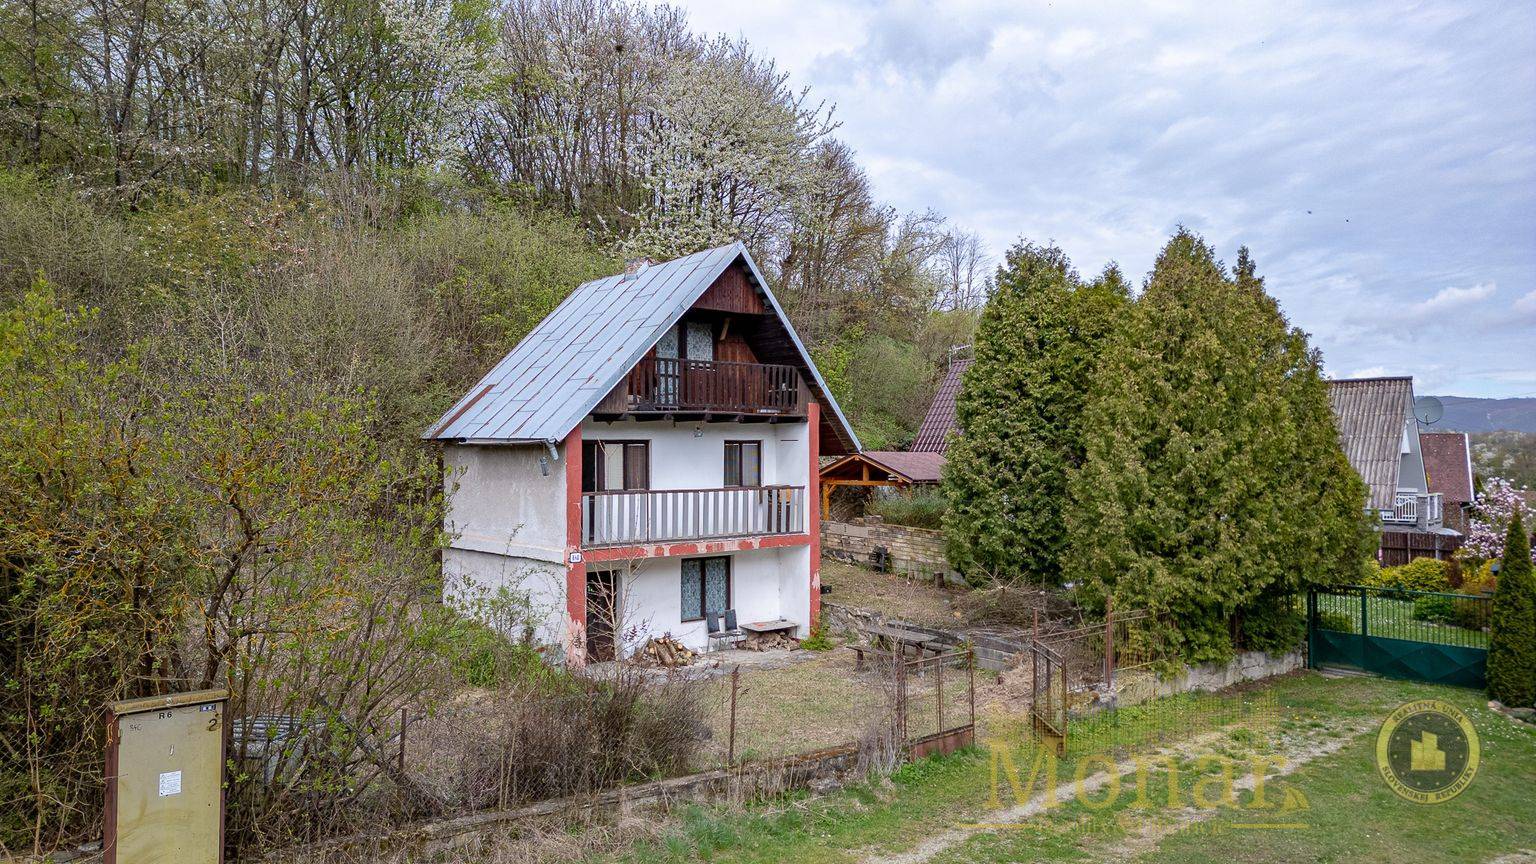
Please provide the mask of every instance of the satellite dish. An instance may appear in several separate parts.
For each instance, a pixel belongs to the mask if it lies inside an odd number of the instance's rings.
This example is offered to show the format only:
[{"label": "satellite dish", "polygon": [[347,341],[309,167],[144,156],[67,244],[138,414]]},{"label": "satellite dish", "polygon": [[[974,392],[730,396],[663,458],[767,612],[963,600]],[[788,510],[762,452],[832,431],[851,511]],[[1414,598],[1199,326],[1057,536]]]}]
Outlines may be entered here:
[{"label": "satellite dish", "polygon": [[1416,399],[1413,408],[1414,414],[1418,421],[1425,425],[1432,425],[1440,420],[1444,413],[1444,406],[1439,398],[1432,396],[1424,396]]}]

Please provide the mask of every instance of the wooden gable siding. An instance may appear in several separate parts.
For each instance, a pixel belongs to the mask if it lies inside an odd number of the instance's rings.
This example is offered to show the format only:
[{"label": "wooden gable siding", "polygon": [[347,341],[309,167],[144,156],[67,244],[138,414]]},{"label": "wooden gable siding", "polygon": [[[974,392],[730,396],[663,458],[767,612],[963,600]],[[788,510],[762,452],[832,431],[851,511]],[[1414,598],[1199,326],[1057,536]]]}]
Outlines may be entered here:
[{"label": "wooden gable siding", "polygon": [[768,310],[762,298],[749,282],[743,267],[739,264],[728,268],[703,292],[692,308],[747,314],[766,314]]}]

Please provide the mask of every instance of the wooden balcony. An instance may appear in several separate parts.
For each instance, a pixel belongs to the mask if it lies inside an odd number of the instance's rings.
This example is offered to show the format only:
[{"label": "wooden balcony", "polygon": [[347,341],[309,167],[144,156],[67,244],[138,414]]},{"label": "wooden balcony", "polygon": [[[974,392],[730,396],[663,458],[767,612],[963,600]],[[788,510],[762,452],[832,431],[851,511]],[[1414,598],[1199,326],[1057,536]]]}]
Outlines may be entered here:
[{"label": "wooden balcony", "polygon": [[1440,493],[1424,494],[1409,492],[1398,492],[1395,497],[1393,509],[1382,511],[1382,522],[1389,524],[1398,524],[1419,525],[1425,527],[1437,527],[1443,523],[1443,498]]},{"label": "wooden balcony", "polygon": [[584,493],[582,497],[582,543],[587,547],[644,545],[655,543],[805,533],[807,499],[804,486],[758,486],[691,490],[643,490]]},{"label": "wooden balcony", "polygon": [[804,415],[807,398],[795,366],[783,365],[662,358],[647,358],[638,363],[615,392],[594,413],[687,413],[800,417]]}]

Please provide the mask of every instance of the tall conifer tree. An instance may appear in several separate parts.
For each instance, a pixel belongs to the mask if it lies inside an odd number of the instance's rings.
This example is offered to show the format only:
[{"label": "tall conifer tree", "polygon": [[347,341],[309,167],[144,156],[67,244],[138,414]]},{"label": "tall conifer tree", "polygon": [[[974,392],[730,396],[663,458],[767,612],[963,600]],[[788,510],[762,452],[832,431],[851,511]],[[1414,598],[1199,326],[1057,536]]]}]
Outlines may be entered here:
[{"label": "tall conifer tree", "polygon": [[1536,578],[1532,572],[1529,539],[1517,508],[1509,528],[1493,603],[1487,670],[1489,695],[1511,707],[1528,707],[1536,703]]},{"label": "tall conifer tree", "polygon": [[1103,340],[1118,324],[1130,292],[1113,266],[1097,279],[1084,284],[1060,249],[1023,242],[1010,249],[978,328],[974,358],[957,399],[957,419],[963,433],[948,451],[943,485],[950,503],[945,524],[953,561],[976,583],[998,578],[1058,583],[1066,535],[1060,512],[1069,473],[1081,463],[1083,452],[1079,426],[1089,380]]},{"label": "tall conifer tree", "polygon": [[1230,656],[1236,638],[1255,647],[1290,647],[1301,634],[1291,595],[1308,584],[1346,581],[1355,576],[1372,540],[1365,513],[1366,489],[1340,450],[1317,353],[1308,347],[1305,334],[1289,327],[1244,249],[1230,277],[1201,238],[1182,228],[1162,251],[1146,287],[1099,364],[1082,424],[1087,456],[1069,485],[1066,574],[1091,604],[1113,597],[1118,608],[1143,607],[1172,614],[1184,655],[1194,661]]}]

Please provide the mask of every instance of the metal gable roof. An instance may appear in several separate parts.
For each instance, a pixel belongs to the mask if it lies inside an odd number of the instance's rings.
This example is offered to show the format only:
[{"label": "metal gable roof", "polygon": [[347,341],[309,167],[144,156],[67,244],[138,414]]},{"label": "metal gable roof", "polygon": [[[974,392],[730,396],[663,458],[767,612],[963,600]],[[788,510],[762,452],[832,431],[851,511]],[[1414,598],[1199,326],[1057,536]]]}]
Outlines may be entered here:
[{"label": "metal gable roof", "polygon": [[1341,446],[1349,462],[1370,488],[1369,507],[1376,509],[1389,509],[1393,506],[1399,477],[1403,441],[1413,402],[1412,379],[1406,377],[1335,380],[1329,381],[1329,397],[1338,428]]},{"label": "metal gable roof", "polygon": [[801,368],[819,402],[830,410],[826,420],[848,449],[858,449],[858,441],[788,319],[744,245],[738,242],[644,268],[633,275],[618,274],[582,284],[434,424],[423,436],[429,439],[492,443],[548,442],[564,439],[728,267],[742,259],[793,343]]}]

